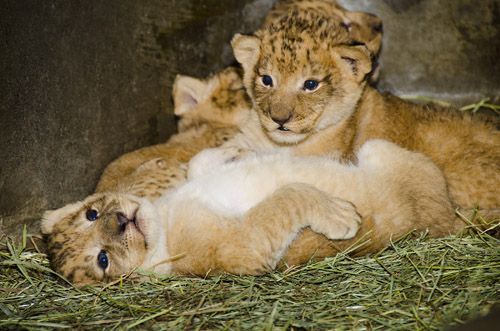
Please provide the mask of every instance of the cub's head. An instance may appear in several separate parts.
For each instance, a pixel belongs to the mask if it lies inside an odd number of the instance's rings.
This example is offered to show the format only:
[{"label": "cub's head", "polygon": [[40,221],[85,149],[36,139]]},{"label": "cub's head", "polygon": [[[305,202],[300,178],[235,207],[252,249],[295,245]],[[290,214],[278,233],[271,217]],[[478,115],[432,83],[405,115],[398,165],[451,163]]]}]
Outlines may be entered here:
[{"label": "cub's head", "polygon": [[157,243],[161,241],[162,231],[159,231],[159,219],[152,204],[147,200],[124,194],[98,193],[88,197],[83,201],[70,204],[57,210],[44,212],[41,227],[42,231],[47,237],[49,258],[54,269],[72,282],[80,285],[104,281],[108,281],[131,271],[147,262],[150,253],[157,249]]},{"label": "cub's head", "polygon": [[248,115],[251,108],[251,102],[245,91],[243,84],[241,71],[236,68],[230,67],[204,80],[182,75],[177,75],[173,88],[174,112],[180,119],[178,125],[179,131],[184,131],[188,128],[197,125],[205,123],[218,124],[222,126],[238,126],[242,124]]},{"label": "cub's head", "polygon": [[352,114],[365,86],[369,74],[372,70],[372,60],[373,54],[366,45],[353,39],[351,34],[338,22],[315,12],[292,11],[265,29],[259,31],[253,36],[236,35],[233,39],[232,44],[235,56],[244,68],[244,82],[264,130],[273,141],[280,144],[293,144],[301,142],[316,132],[340,123]]}]

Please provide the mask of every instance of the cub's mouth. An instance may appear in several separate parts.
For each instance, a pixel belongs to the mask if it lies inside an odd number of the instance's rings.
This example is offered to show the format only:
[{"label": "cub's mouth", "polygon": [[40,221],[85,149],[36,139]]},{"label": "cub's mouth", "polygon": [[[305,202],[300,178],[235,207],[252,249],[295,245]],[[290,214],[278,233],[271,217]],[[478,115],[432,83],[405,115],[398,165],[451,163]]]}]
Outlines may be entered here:
[{"label": "cub's mouth", "polygon": [[303,133],[294,132],[293,130],[289,129],[285,130],[279,129],[276,129],[272,130],[266,130],[268,135],[271,140],[273,140],[278,143],[285,144],[296,144],[306,139],[307,135]]},{"label": "cub's mouth", "polygon": [[140,211],[140,205],[136,209],[131,212],[127,212],[121,211],[116,212],[116,218],[118,222],[120,235],[124,236],[128,238],[138,235],[142,240],[146,241],[147,237],[144,230],[146,221],[144,217]]},{"label": "cub's mouth", "polygon": [[274,118],[269,114],[265,112],[259,112],[259,119],[263,130],[269,138],[277,143],[282,144],[296,144],[304,140],[308,137],[309,132],[311,132],[310,128],[304,128],[304,124],[303,121],[298,121],[291,116],[285,119],[281,120]]},{"label": "cub's mouth", "polygon": [[271,120],[272,119],[267,118],[263,124],[264,130],[270,139],[278,143],[283,144],[296,144],[307,138],[307,133],[304,133],[303,130],[298,130],[295,126],[293,122],[281,124],[278,124]]},{"label": "cub's mouth", "polygon": [[144,238],[146,237],[144,232],[142,228],[143,227],[145,222],[144,218],[140,218],[136,217],[136,219],[135,217],[131,223],[131,227],[132,225],[138,233],[139,232]]},{"label": "cub's mouth", "polygon": [[156,232],[160,230],[157,219],[158,217],[157,213],[153,206],[147,203],[140,203],[135,212],[134,217],[130,221],[128,225],[132,231],[138,234],[144,240],[147,245],[150,241],[154,241],[156,237]]}]

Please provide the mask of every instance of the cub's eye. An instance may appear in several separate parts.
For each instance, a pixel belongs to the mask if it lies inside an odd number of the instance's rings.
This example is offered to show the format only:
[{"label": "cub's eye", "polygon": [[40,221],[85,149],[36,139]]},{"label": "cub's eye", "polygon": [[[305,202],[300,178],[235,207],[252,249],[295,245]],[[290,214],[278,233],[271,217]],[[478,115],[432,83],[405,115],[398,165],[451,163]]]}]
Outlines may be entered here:
[{"label": "cub's eye", "polygon": [[268,75],[264,75],[263,77],[262,75],[262,82],[264,86],[272,87],[273,85],[273,81],[272,77]]},{"label": "cub's eye", "polygon": [[317,89],[319,85],[319,82],[315,80],[306,80],[304,83],[303,89],[307,91],[313,91]]},{"label": "cub's eye", "polygon": [[105,251],[103,250],[101,250],[97,257],[98,266],[104,270],[108,267],[109,264],[108,257]]},{"label": "cub's eye", "polygon": [[87,220],[92,221],[96,221],[98,218],[98,211],[94,209],[88,209],[86,212],[86,216]]}]

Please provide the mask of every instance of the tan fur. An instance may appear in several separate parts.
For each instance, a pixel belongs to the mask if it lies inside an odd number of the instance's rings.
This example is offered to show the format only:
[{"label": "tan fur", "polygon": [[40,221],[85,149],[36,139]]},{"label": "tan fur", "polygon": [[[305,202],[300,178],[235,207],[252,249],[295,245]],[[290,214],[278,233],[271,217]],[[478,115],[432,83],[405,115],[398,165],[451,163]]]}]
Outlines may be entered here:
[{"label": "tan fur", "polygon": [[170,256],[181,256],[171,263],[173,272],[179,274],[205,276],[226,272],[242,275],[257,275],[274,270],[286,249],[303,227],[310,226],[313,233],[322,233],[329,238],[334,239],[352,238],[358,228],[359,218],[353,205],[343,200],[331,197],[310,185],[295,183],[280,188],[250,210],[242,217],[226,217],[216,213],[205,206],[189,200],[176,206],[176,210],[168,227],[168,249]]},{"label": "tan fur", "polygon": [[[236,58],[244,67],[244,81],[253,102],[255,112],[241,134],[224,146],[234,150],[255,149],[291,148],[299,155],[331,155],[355,162],[355,152],[370,138],[386,139],[408,149],[421,152],[429,156],[444,173],[454,203],[465,209],[480,207],[486,210],[486,214],[498,216],[494,209],[500,207],[500,136],[496,128],[478,118],[452,110],[431,106],[415,105],[390,95],[382,95],[365,84],[370,65],[369,47],[350,46],[351,39],[345,32],[320,14],[291,13],[289,18],[260,31],[254,36],[236,36],[232,42]],[[329,241],[307,230],[292,244],[284,261],[291,264],[301,263],[309,259],[312,253],[319,258],[332,255],[352,244],[374,229],[374,220],[368,218],[363,221],[361,232],[352,240],[337,242]],[[389,236],[409,229],[386,225],[368,237],[372,242],[357,253],[375,251],[387,245]],[[307,93],[300,89],[301,84],[310,77],[323,81],[317,90]],[[276,85],[271,88],[262,85],[261,78],[265,74],[273,76]],[[273,122],[272,117],[291,118],[283,125],[287,131],[279,130],[280,124]],[[431,216],[420,221],[431,226],[435,219]],[[462,223],[459,228],[450,228],[450,232],[456,232],[467,223]],[[238,155],[232,155],[230,159],[235,159]]]},{"label": "tan fur", "polygon": [[358,41],[366,44],[374,56],[378,56],[382,45],[382,31],[383,29],[382,20],[375,15],[370,13],[349,11],[340,6],[335,0],[282,0],[277,2],[270,12],[266,16],[262,29],[275,25],[279,25],[281,20],[285,20],[294,12],[306,13],[307,12],[314,12],[327,17],[331,21],[335,21],[340,27],[348,32],[354,41]]},{"label": "tan fur", "polygon": [[[333,254],[346,248],[350,241],[338,240],[352,238],[358,228],[359,221],[358,211],[362,218],[361,235],[367,235],[369,240],[357,252],[382,248],[378,244],[400,236],[411,230],[428,231],[433,236],[441,236],[461,226],[455,217],[442,174],[430,160],[422,155],[409,152],[383,141],[375,141],[366,143],[359,153],[358,166],[346,165],[324,158],[296,158],[285,155],[256,156],[223,166],[215,172],[204,174],[157,201],[152,207],[147,200],[128,195],[95,194],[81,203],[73,204],[45,215],[42,229],[49,235],[49,249],[54,268],[74,282],[80,284],[113,279],[138,267],[155,272],[200,275],[228,272],[239,274],[260,274],[275,269],[281,257],[284,264],[303,263],[311,258]],[[217,211],[216,200],[232,200],[232,193],[219,187],[225,181],[241,189],[248,199],[264,195],[264,199],[242,214]],[[111,261],[106,271],[98,268],[96,256],[100,250],[106,250]],[[301,229],[309,225],[319,240],[313,243],[308,231],[293,242]],[[99,210],[99,219],[90,223],[84,216],[89,208]],[[124,214],[130,220],[125,227],[121,226],[118,213]],[[327,249],[320,245],[328,241]]]},{"label": "tan fur", "polygon": [[[492,125],[456,111],[412,104],[390,95],[383,96],[374,89],[366,85],[366,75],[370,72],[371,62],[368,50],[362,46],[348,46],[350,38],[332,22],[320,15],[292,13],[285,24],[277,24],[259,32],[254,36],[235,36],[233,43],[236,57],[241,61],[245,71],[244,80],[252,100],[261,126],[269,143],[275,146],[292,146],[299,155],[314,155],[335,154],[347,160],[353,160],[353,155],[366,140],[376,138],[386,139],[408,149],[421,152],[431,157],[445,174],[454,202],[465,208],[479,207],[487,209],[500,207],[500,134]],[[318,89],[311,92],[300,89],[301,83],[312,77],[322,81]],[[272,75],[276,81],[276,86],[266,87],[261,82],[261,75]],[[271,118],[289,118],[283,127],[288,131],[280,130],[280,125]]]}]

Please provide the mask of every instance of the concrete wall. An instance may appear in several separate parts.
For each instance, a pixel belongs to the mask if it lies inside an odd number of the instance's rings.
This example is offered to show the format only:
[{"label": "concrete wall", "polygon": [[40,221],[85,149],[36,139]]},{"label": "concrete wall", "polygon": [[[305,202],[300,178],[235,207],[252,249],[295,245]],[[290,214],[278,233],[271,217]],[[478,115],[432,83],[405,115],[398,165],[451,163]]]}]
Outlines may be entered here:
[{"label": "concrete wall", "polygon": [[493,97],[499,101],[500,91],[500,0],[339,0],[345,7],[355,10],[362,10],[378,14],[384,21],[384,46],[381,57],[381,77],[379,88],[399,94],[428,96],[460,102],[469,102],[478,100],[485,96]]},{"label": "concrete wall", "polygon": [[[19,233],[21,223],[36,225],[41,212],[84,197],[92,191],[99,175],[107,163],[123,153],[145,145],[161,142],[174,132],[174,121],[171,109],[170,89],[175,74],[180,73],[203,77],[234,61],[228,42],[235,32],[252,32],[258,25],[274,0],[131,0],[81,1],[48,0],[42,1],[8,0],[1,3],[0,38],[0,123],[2,131],[0,135],[0,233]],[[488,96],[500,99],[500,0],[341,0],[344,6],[374,12],[384,19],[385,35],[380,88],[400,94],[429,95],[440,98],[466,101]]]}]

